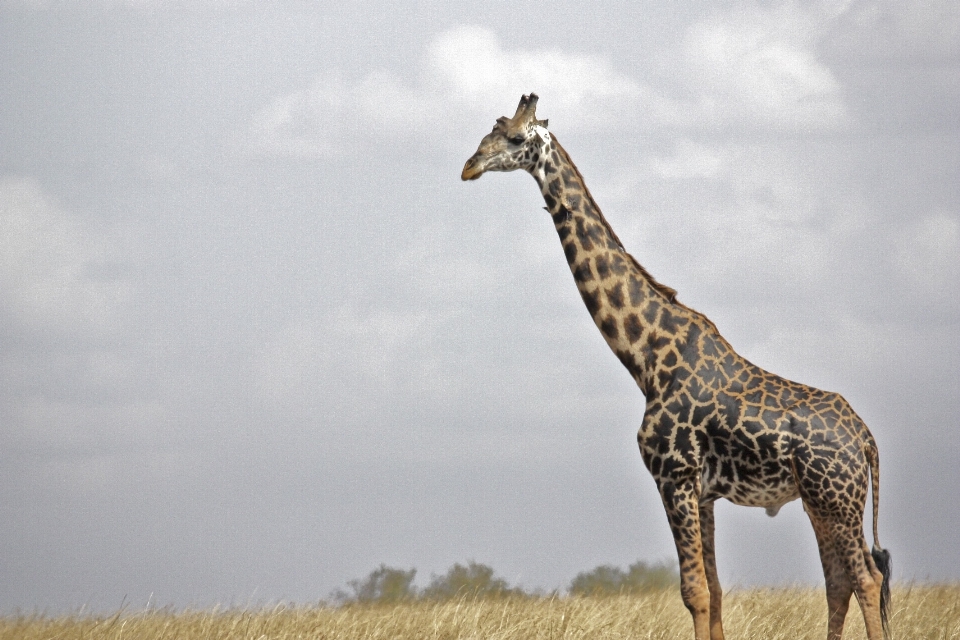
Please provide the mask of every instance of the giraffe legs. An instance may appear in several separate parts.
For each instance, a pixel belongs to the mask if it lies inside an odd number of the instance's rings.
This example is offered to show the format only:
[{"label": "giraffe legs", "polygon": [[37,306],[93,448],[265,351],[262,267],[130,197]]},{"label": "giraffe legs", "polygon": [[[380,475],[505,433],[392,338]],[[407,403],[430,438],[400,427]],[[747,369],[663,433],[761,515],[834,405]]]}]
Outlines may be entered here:
[{"label": "giraffe legs", "polygon": [[808,512],[816,537],[825,579],[828,608],[828,640],[840,640],[853,588],[843,564],[837,554],[829,529]]},{"label": "giraffe legs", "polygon": [[724,640],[721,613],[722,591],[718,576],[715,554],[714,535],[714,505],[713,502],[699,505],[700,529],[703,561],[710,597],[710,640]]},{"label": "giraffe legs", "polygon": [[832,534],[835,545],[852,584],[863,615],[867,634],[869,640],[883,640],[883,633],[880,610],[880,597],[882,576],[876,568],[867,548],[863,535],[861,522],[854,528],[845,523],[832,524]]},{"label": "giraffe legs", "polygon": [[681,594],[684,604],[692,615],[696,640],[711,640],[711,597],[705,572],[704,551],[702,546],[697,487],[693,479],[677,482],[666,480],[658,484],[678,553],[681,582]]},{"label": "giraffe legs", "polygon": [[842,520],[826,517],[819,517],[808,511],[817,539],[824,571],[828,604],[828,640],[837,640],[841,638],[851,594],[855,595],[860,606],[869,640],[883,640],[883,633],[880,611],[880,592],[882,576],[876,567],[863,536],[861,522],[852,527]]}]

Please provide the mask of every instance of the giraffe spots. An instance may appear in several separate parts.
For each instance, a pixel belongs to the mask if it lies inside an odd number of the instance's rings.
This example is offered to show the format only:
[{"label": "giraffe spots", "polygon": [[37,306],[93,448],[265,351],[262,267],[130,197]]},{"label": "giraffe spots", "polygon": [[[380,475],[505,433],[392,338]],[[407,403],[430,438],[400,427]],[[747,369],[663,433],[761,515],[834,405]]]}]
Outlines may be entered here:
[{"label": "giraffe spots", "polygon": [[692,408],[692,404],[689,397],[685,394],[681,394],[672,402],[666,406],[666,410],[671,414],[675,416],[678,423],[685,423],[689,422],[690,414]]},{"label": "giraffe spots", "polygon": [[568,216],[567,210],[561,205],[557,209],[557,200],[548,194],[544,194],[544,198],[547,205],[547,210],[552,212],[557,211],[551,214],[554,225],[559,225],[566,221]]},{"label": "giraffe spots", "polygon": [[[624,321],[624,329],[629,342],[632,344],[638,341],[642,336],[643,330],[643,326],[636,314],[631,313],[627,315]],[[668,354],[669,358],[672,354]]]},{"label": "giraffe spots", "polygon": [[619,335],[618,324],[615,318],[608,315],[600,322],[599,326],[604,335],[611,340],[616,340]]},{"label": "giraffe spots", "polygon": [[577,281],[583,283],[588,283],[594,280],[594,276],[589,259],[585,260],[573,269],[573,274]]},{"label": "giraffe spots", "polygon": [[740,420],[741,410],[741,403],[737,398],[721,392],[716,395],[716,399],[720,413],[724,418],[728,428],[733,429]]},{"label": "giraffe spots", "polygon": [[656,377],[659,384],[660,389],[667,390],[673,388],[673,382],[676,381],[681,371],[686,371],[682,369],[674,370],[675,371],[661,370],[657,371]]},{"label": "giraffe spots", "polygon": [[763,425],[759,422],[751,420],[747,420],[742,423],[743,429],[751,435],[755,435],[760,433],[763,429]]},{"label": "giraffe spots", "polygon": [[[687,332],[685,340],[677,339],[677,347],[681,356],[691,369],[696,369],[700,357],[698,346],[699,339],[702,332],[698,324],[692,324]],[[661,320],[661,326],[664,321]]]},{"label": "giraffe spots", "polygon": [[574,217],[576,228],[576,232],[582,246],[583,250],[589,252],[594,248],[593,243],[587,232],[584,218],[579,215]]},{"label": "giraffe spots", "polygon": [[662,350],[669,345],[671,341],[669,337],[660,335],[655,330],[651,330],[647,343],[652,352],[656,353]]},{"label": "giraffe spots", "polygon": [[623,308],[625,303],[624,298],[623,285],[619,282],[610,288],[605,290],[606,297],[609,303],[614,309],[619,310]]},{"label": "giraffe spots", "polygon": [[[561,199],[561,192],[562,188],[559,179],[554,179],[549,183],[547,188],[548,194],[558,201]],[[548,173],[552,173],[553,169],[548,161],[545,166],[545,168]]]},{"label": "giraffe spots", "polygon": [[806,439],[809,435],[809,428],[806,421],[792,416],[789,423],[789,430],[800,439]]},{"label": "giraffe spots", "polygon": [[715,407],[711,405],[699,405],[693,409],[691,420],[691,424],[696,427],[701,425],[709,417],[715,413]]},{"label": "giraffe spots", "polygon": [[692,440],[691,441],[692,432],[691,428],[687,426],[680,426],[675,430],[674,443],[674,450],[690,464],[695,464],[694,454],[695,450]]},{"label": "giraffe spots", "polygon": [[731,452],[738,464],[734,463],[739,476],[754,475],[760,463],[760,459],[755,451],[755,442],[741,433],[737,432],[731,442]]},{"label": "giraffe spots", "polygon": [[721,356],[721,344],[719,340],[712,335],[707,334],[703,336],[702,345],[702,353],[704,357],[717,359]]},{"label": "giraffe spots", "polygon": [[644,309],[642,313],[644,320],[649,324],[653,324],[660,310],[661,306],[655,299],[651,299],[648,305]]},{"label": "giraffe spots", "polygon": [[793,403],[794,400],[797,395],[792,389],[788,387],[784,387],[781,391],[779,397],[779,401],[780,405],[784,407],[788,406]]},{"label": "giraffe spots", "polygon": [[581,296],[591,316],[595,318],[600,308],[600,303],[598,299],[598,294],[595,292],[591,292],[583,290],[580,290]]},{"label": "giraffe spots", "polygon": [[705,385],[715,390],[719,389],[726,381],[720,370],[712,360],[704,360],[697,372],[697,376],[703,381]]},{"label": "giraffe spots", "polygon": [[590,242],[592,246],[602,247],[606,246],[606,234],[603,228],[597,224],[585,224],[586,235],[586,239]]},{"label": "giraffe spots", "polygon": [[663,459],[661,474],[662,476],[667,478],[684,476],[688,470],[688,466],[672,456],[668,456]]},{"label": "giraffe spots", "polygon": [[714,443],[714,447],[719,455],[726,455],[726,449],[725,441],[729,438],[731,431],[716,418],[711,418],[705,421],[705,433],[708,439]]},{"label": "giraffe spots", "polygon": [[[729,380],[735,379],[738,375],[739,369],[743,365],[730,353],[726,353],[721,361],[720,365],[723,371],[724,376]],[[742,391],[742,384],[738,381],[734,381]]]},{"label": "giraffe spots", "polygon": [[696,429],[692,431],[697,448],[697,452],[702,453],[709,450],[710,446],[708,437],[704,429]]},{"label": "giraffe spots", "polygon": [[711,401],[713,397],[712,393],[702,382],[697,376],[692,376],[688,384],[687,390],[693,401],[700,403],[706,403]]},{"label": "giraffe spots", "polygon": [[656,478],[662,476],[662,466],[660,457],[656,457],[651,459],[647,465],[648,469],[652,475]]},{"label": "giraffe spots", "polygon": [[731,483],[735,480],[735,471],[733,461],[729,458],[725,458],[720,465],[719,473],[720,477]]},{"label": "giraffe spots", "polygon": [[594,262],[598,277],[602,280],[607,279],[611,274],[608,258],[605,254],[601,254],[594,259]]},{"label": "giraffe spots", "polygon": [[639,367],[633,354],[629,351],[617,349],[615,354],[623,365],[632,374],[639,371]]},{"label": "giraffe spots", "polygon": [[[644,284],[641,278],[631,275],[628,284],[628,292],[631,304],[636,307],[640,307],[645,302],[646,296],[643,289]],[[660,305],[655,300],[651,300],[647,308],[644,312],[644,317],[648,323],[652,324]],[[652,317],[649,315],[653,306]]]},{"label": "giraffe spots", "polygon": [[665,307],[660,314],[659,327],[669,334],[676,334],[679,325],[682,324],[681,319],[671,313],[669,309]]},{"label": "giraffe spots", "polygon": [[581,207],[581,199],[580,195],[574,194],[569,194],[566,199],[568,204],[571,209],[575,210],[579,210]]},{"label": "giraffe spots", "polygon": [[563,246],[565,255],[568,263],[572,265],[576,261],[578,250],[575,242],[571,241]]},{"label": "giraffe spots", "polygon": [[610,268],[614,275],[621,276],[627,272],[628,266],[626,261],[620,253],[614,253],[610,259]]},{"label": "giraffe spots", "polygon": [[783,415],[779,412],[764,410],[761,415],[762,420],[767,429],[773,430],[777,428],[778,423]]},{"label": "giraffe spots", "polygon": [[765,432],[764,433],[758,434],[756,438],[757,448],[763,457],[775,457],[777,454],[778,433]]}]

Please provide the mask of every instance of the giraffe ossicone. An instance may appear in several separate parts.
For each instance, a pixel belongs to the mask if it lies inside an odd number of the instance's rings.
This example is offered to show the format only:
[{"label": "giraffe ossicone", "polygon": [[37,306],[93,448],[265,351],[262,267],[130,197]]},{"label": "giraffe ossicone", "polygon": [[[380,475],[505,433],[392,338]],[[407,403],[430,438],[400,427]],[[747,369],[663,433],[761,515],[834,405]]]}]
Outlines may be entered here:
[{"label": "giraffe ossicone", "polygon": [[[740,505],[762,507],[773,517],[786,502],[800,498],[816,535],[825,577],[828,606],[828,639],[839,640],[852,593],[857,595],[869,640],[880,640],[886,634],[891,571],[890,554],[879,545],[877,523],[879,507],[879,456],[875,438],[842,396],[790,381],[757,367],[736,353],[707,317],[676,300],[676,291],[656,281],[625,249],[600,210],[566,151],[536,116],[537,94],[523,95],[513,118],[501,117],[464,166],[461,179],[474,181],[489,171],[527,170],[538,183],[581,297],[603,337],[644,394],[647,404],[637,439],[641,455],[660,492],[679,556],[682,599],[692,615],[696,640],[722,640],[721,593],[714,552],[714,502],[721,497]],[[868,488],[872,489],[873,549],[868,548],[862,528]]]}]

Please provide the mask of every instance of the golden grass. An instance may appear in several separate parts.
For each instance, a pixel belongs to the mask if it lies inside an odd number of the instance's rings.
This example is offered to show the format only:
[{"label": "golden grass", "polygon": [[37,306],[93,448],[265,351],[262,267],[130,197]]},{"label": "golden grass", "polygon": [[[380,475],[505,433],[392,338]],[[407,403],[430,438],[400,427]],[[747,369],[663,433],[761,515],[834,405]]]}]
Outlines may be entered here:
[{"label": "golden grass", "polygon": [[[397,605],[356,605],[339,608],[279,606],[271,609],[191,611],[152,610],[99,617],[73,615],[58,617],[34,616],[11,616],[0,618],[0,640],[92,640],[151,639],[201,640],[336,639],[459,639],[522,640],[576,638],[690,639],[693,627],[676,591],[639,596],[588,598],[518,598],[502,600],[457,600],[440,603],[416,602]],[[745,640],[822,639],[826,633],[826,608],[823,590],[810,588],[736,590],[724,598],[726,636]],[[895,588],[891,622],[894,639],[960,639],[960,585],[918,585]],[[863,626],[855,600],[847,619],[846,638],[864,638]]]}]

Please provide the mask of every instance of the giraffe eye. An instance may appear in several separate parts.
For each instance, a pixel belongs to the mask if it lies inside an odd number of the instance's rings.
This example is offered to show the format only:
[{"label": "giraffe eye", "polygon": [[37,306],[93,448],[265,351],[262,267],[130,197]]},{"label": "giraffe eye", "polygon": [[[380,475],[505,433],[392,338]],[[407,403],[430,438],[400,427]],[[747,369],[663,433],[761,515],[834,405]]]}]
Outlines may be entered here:
[{"label": "giraffe eye", "polygon": [[513,144],[521,144],[525,141],[525,137],[521,135],[516,135],[509,138],[507,139]]}]

